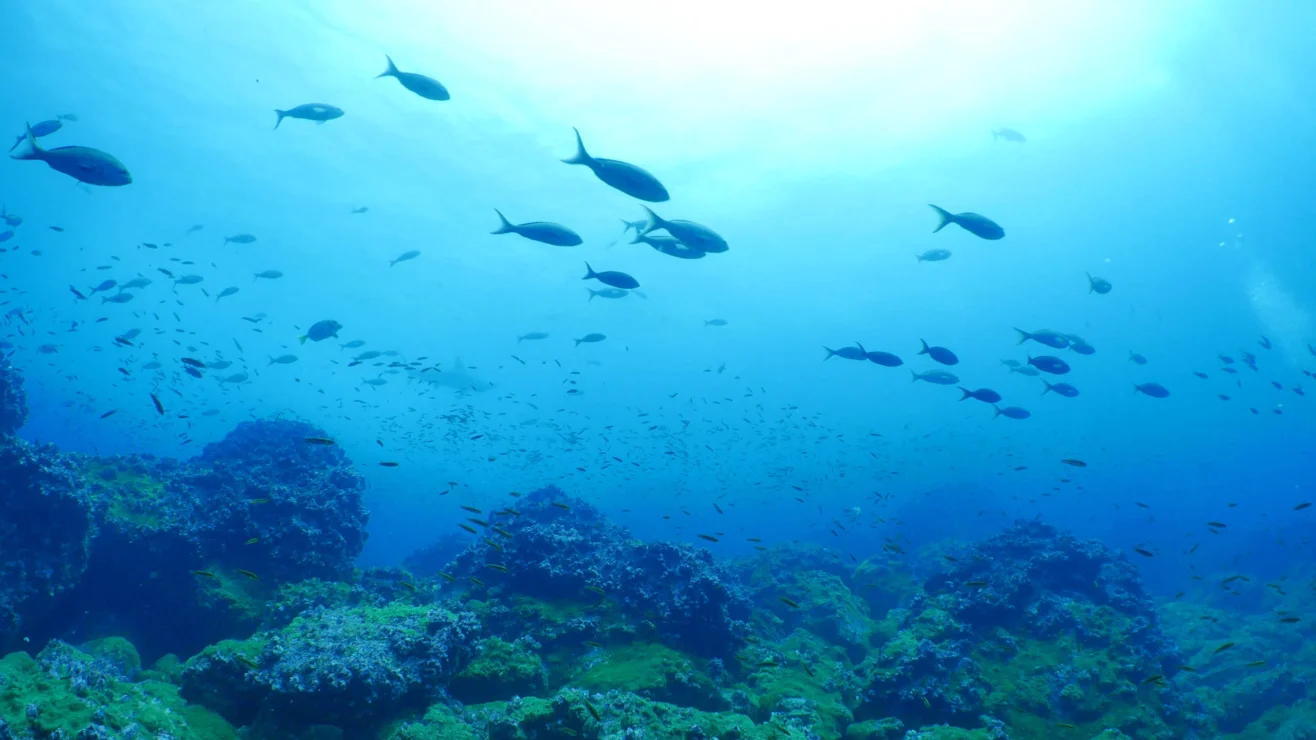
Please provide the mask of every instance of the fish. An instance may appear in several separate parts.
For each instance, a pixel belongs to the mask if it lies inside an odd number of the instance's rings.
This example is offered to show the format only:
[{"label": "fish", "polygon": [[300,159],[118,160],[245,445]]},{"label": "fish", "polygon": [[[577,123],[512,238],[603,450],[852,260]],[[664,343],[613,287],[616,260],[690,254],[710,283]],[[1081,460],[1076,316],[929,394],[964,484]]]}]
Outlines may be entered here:
[{"label": "fish", "polygon": [[139,289],[147,287],[152,284],[152,281],[148,278],[138,276],[120,285],[120,290],[133,289]]},{"label": "fish", "polygon": [[239,292],[240,289],[236,287],[229,287],[224,289],[218,294],[216,298],[216,303],[220,300],[225,297],[231,296]]},{"label": "fish", "polygon": [[1099,277],[1095,277],[1089,273],[1085,273],[1089,281],[1089,292],[1104,295],[1111,292],[1113,286],[1108,280]]},{"label": "fish", "polygon": [[624,298],[630,295],[630,291],[617,288],[607,288],[600,290],[587,289],[590,295],[588,300],[592,300],[595,296],[609,299],[617,299]]},{"label": "fish", "polygon": [[216,577],[214,573],[209,571],[201,570],[195,570],[191,571],[193,575],[206,578],[215,579]]},{"label": "fish", "polygon": [[729,246],[725,238],[707,226],[687,220],[665,220],[646,206],[642,206],[648,217],[636,240],[632,242],[639,241],[639,237],[660,229],[666,230],[669,234],[687,247],[707,253],[722,253],[728,251]]},{"label": "fish", "polygon": [[335,440],[329,438],[319,437],[308,437],[303,440],[308,444],[325,445],[327,446],[336,444]]},{"label": "fish", "polygon": [[960,386],[962,393],[961,401],[971,398],[991,404],[996,404],[1002,400],[1001,394],[989,388],[983,388],[975,390],[970,390]]},{"label": "fish", "polygon": [[778,598],[780,601],[790,607],[795,608],[799,608],[799,603],[789,598],[783,596]]},{"label": "fish", "polygon": [[149,394],[154,406],[160,416],[165,414],[165,410],[160,400],[153,392]]},{"label": "fish", "polygon": [[554,501],[550,503],[553,507],[561,509],[565,511],[571,511],[571,507],[564,503]]},{"label": "fish", "polygon": [[940,232],[946,225],[955,224],[981,238],[989,240],[1001,240],[1005,235],[1003,228],[990,219],[979,214],[968,212],[953,214],[935,205],[929,204],[937,214],[939,218],[939,223],[933,233]]},{"label": "fish", "polygon": [[343,110],[334,106],[325,104],[312,103],[299,105],[287,110],[274,109],[277,117],[275,128],[276,130],[285,118],[291,118],[314,121],[319,124],[342,117],[345,114]]},{"label": "fish", "polygon": [[711,535],[703,534],[696,535],[701,539],[715,543],[719,542],[718,538]]},{"label": "fish", "polygon": [[940,370],[933,370],[921,374],[916,372],[912,371],[912,383],[921,380],[934,384],[943,385],[957,385],[960,379],[955,375],[949,372]]},{"label": "fish", "polygon": [[122,292],[111,296],[102,296],[102,303],[109,303],[122,304],[133,300],[133,293]]},{"label": "fish", "polygon": [[571,157],[560,161],[570,165],[582,165],[590,168],[598,179],[617,190],[643,201],[650,202],[664,202],[670,199],[669,193],[657,178],[644,169],[632,164],[616,160],[593,157],[587,152],[579,131],[574,129],[578,151]]},{"label": "fish", "polygon": [[1075,467],[1086,467],[1087,463],[1082,460],[1078,459],[1063,459],[1060,461],[1064,464],[1069,465]]},{"label": "fish", "polygon": [[[61,121],[57,119],[50,119],[29,125],[28,129],[34,138],[41,138],[54,133],[61,129],[63,125]],[[15,143],[10,147],[10,152],[27,138],[28,133],[24,132],[16,137]]]},{"label": "fish", "polygon": [[388,263],[390,267],[400,262],[412,260],[420,256],[421,252],[417,250],[411,250],[403,253]]},{"label": "fish", "polygon": [[922,347],[918,354],[922,355],[925,354],[936,362],[945,365],[957,365],[959,361],[956,355],[950,350],[946,348],[938,346],[929,346],[925,340],[920,339]]},{"label": "fish", "polygon": [[103,281],[89,291],[91,295],[112,289],[118,284],[114,279],[108,279]]},{"label": "fish", "polygon": [[1063,349],[1067,347],[1071,344],[1070,336],[1050,330],[1039,330],[1034,332],[1030,332],[1015,328],[1015,330],[1020,336],[1017,344],[1022,344],[1027,341],[1031,340],[1056,349]]},{"label": "fish", "polygon": [[1043,379],[1045,388],[1042,395],[1046,395],[1047,393],[1054,392],[1061,396],[1068,398],[1078,397],[1080,391],[1073,385],[1066,383],[1057,383],[1053,384]]},{"label": "fish", "polygon": [[1290,616],[1288,617],[1284,617],[1279,620],[1281,623],[1288,624],[1293,624],[1301,621],[1300,617]]},{"label": "fish", "polygon": [[1065,374],[1069,372],[1071,368],[1064,360],[1053,356],[1042,355],[1035,357],[1030,356],[1027,361],[1029,365],[1038,369],[1039,371],[1051,374]]},{"label": "fish", "polygon": [[249,570],[241,569],[237,569],[236,572],[241,575],[251,580],[259,580],[259,576],[255,573]]},{"label": "fish", "polygon": [[949,259],[952,255],[951,251],[944,249],[929,249],[921,254],[915,255],[918,262],[929,261],[943,261]]},{"label": "fish", "polygon": [[505,566],[497,564],[486,564],[487,568],[494,570],[498,572],[505,573],[509,572],[509,569]]},{"label": "fish", "polygon": [[286,354],[276,357],[271,356],[269,359],[269,365],[278,364],[289,364],[297,362],[297,356],[290,354]]},{"label": "fish", "polygon": [[367,212],[369,209],[369,207],[355,207],[349,212],[352,214],[361,214]]},{"label": "fish", "polygon": [[396,66],[390,56],[386,55],[388,68],[375,78],[393,77],[398,80],[403,87],[417,95],[428,100],[442,102],[450,99],[450,93],[440,82],[428,76],[413,72],[402,72]]},{"label": "fish", "polygon": [[73,286],[69,285],[69,289],[74,295],[76,300],[87,300],[87,296],[82,293]]},{"label": "fish", "polygon": [[464,364],[461,358],[455,358],[452,364],[447,370],[425,372],[410,367],[407,371],[407,375],[410,379],[419,381],[433,387],[443,387],[450,388],[460,393],[473,392],[481,393],[493,388],[493,383],[483,379],[472,373]]},{"label": "fish", "polygon": [[630,243],[635,244],[642,243],[647,244],[660,253],[680,259],[702,259],[709,253],[692,247],[669,235],[653,234],[638,234]]},{"label": "fish", "polygon": [[1293,511],[1300,511],[1311,507],[1313,505],[1309,502],[1302,502],[1293,507]]},{"label": "fish", "polygon": [[1154,557],[1153,553],[1145,549],[1138,547],[1133,548],[1133,551],[1145,557],[1149,558]]},{"label": "fish", "polygon": [[964,582],[964,586],[972,588],[979,588],[984,587],[988,585],[988,581],[978,580],[973,580]]},{"label": "fish", "polygon": [[254,243],[258,240],[256,236],[248,233],[242,233],[232,236],[226,236],[223,243],[226,245],[230,243],[245,245]]},{"label": "fish", "polygon": [[868,359],[868,354],[861,344],[856,343],[853,347],[849,346],[843,347],[838,350],[833,350],[825,346],[823,348],[827,353],[824,358],[824,362],[833,356],[837,356],[845,359],[862,361]]},{"label": "fish", "polygon": [[891,353],[880,351],[867,351],[866,358],[871,362],[886,367],[897,367],[903,365],[903,360],[897,356]]},{"label": "fish", "polygon": [[124,186],[133,183],[132,176],[121,162],[106,152],[89,147],[70,146],[47,150],[40,148],[29,126],[28,133],[15,151],[11,151],[10,157],[14,159],[45,162],[48,166],[85,184],[109,187]]},{"label": "fish", "polygon": [[1235,642],[1226,642],[1221,645],[1214,650],[1212,654],[1218,654],[1227,650],[1235,646]]},{"label": "fish", "polygon": [[713,319],[704,321],[704,326],[723,327],[728,325],[728,321],[718,318]]},{"label": "fish", "polygon": [[582,278],[584,280],[596,279],[603,283],[612,287],[628,290],[638,288],[640,284],[635,278],[623,272],[613,271],[595,272],[590,265],[586,261],[587,275]]},{"label": "fish", "polygon": [[1129,354],[1129,361],[1139,365],[1143,365],[1147,364],[1147,359],[1140,354],[1130,351]]},{"label": "fish", "polygon": [[202,276],[194,274],[189,274],[175,280],[174,285],[193,285],[201,283],[204,279]]},{"label": "fish", "polygon": [[1023,134],[1015,130],[1008,128],[1000,128],[992,130],[993,141],[1002,140],[1014,143],[1025,143],[1026,139]]},{"label": "fish", "polygon": [[299,341],[302,345],[309,339],[314,342],[318,342],[331,337],[337,338],[337,333],[343,326],[334,319],[319,321],[312,325],[306,334],[299,337]]},{"label": "fish", "polygon": [[998,406],[994,406],[995,413],[993,418],[1004,416],[1011,419],[1022,420],[1030,417],[1031,413],[1024,408],[1012,406],[1002,408]]},{"label": "fish", "polygon": [[593,719],[597,722],[601,722],[601,716],[597,709],[587,698],[583,702],[587,710]]},{"label": "fish", "polygon": [[1170,394],[1169,390],[1157,383],[1151,382],[1138,384],[1133,385],[1135,393],[1142,393],[1148,396],[1156,398],[1167,398]]},{"label": "fish", "polygon": [[358,348],[366,344],[365,340],[353,340],[348,342],[341,345],[340,346],[341,349],[353,349]]},{"label": "fish", "polygon": [[574,340],[576,347],[583,343],[597,343],[606,340],[606,335],[599,333],[589,333],[583,337]]},{"label": "fish", "polygon": [[496,235],[512,233],[534,241],[554,246],[567,247],[576,246],[583,243],[583,239],[575,232],[566,226],[552,222],[529,222],[518,224],[512,224],[499,210],[494,209],[500,220],[500,226],[490,234]]},{"label": "fish", "polygon": [[107,418],[113,415],[117,412],[117,409],[112,409],[102,414],[101,414],[100,418],[103,419]]}]

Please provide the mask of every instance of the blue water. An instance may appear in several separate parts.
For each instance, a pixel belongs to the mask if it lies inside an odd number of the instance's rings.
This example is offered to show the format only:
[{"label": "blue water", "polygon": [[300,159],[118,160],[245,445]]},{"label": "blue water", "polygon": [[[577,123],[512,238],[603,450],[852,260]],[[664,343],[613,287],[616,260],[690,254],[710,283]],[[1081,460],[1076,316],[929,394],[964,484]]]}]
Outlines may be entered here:
[{"label": "blue water", "polygon": [[[392,564],[461,520],[448,489],[475,503],[552,483],[600,507],[641,536],[688,540],[712,529],[728,533],[717,554],[740,553],[744,537],[814,540],[862,554],[897,532],[912,541],[979,536],[1033,515],[1118,548],[1147,547],[1162,557],[1140,564],[1153,591],[1181,590],[1180,550],[1209,537],[1201,523],[1227,516],[1229,545],[1212,540],[1211,558],[1278,572],[1310,558],[1311,518],[1291,508],[1312,497],[1314,429],[1314,379],[1316,275],[1310,255],[1315,63],[1306,48],[1316,8],[1225,3],[1005,3],[955,11],[906,10],[859,20],[845,4],[777,17],[771,9],[630,8],[582,1],[558,5],[309,2],[182,4],[50,0],[7,7],[0,37],[8,63],[0,121],[16,137],[25,123],[75,113],[43,146],[88,145],[114,154],[135,178],[126,188],[86,188],[37,162],[3,161],[0,201],[26,220],[2,256],[10,359],[25,373],[32,411],[22,435],[72,451],[188,457],[244,420],[279,415],[325,428],[369,479],[370,537],[361,564]],[[686,262],[625,241],[619,220],[643,218],[638,202],[560,160],[572,154],[574,125],[592,154],[640,164],[673,194],[656,212],[710,225],[729,240],[730,251]],[[1017,343],[1014,327],[1079,333],[1098,350],[1088,358],[1063,350],[1081,396],[1062,399],[1000,364],[1047,350]],[[909,377],[937,366],[917,353],[920,338],[955,350],[964,386],[994,388],[1031,418],[993,418],[989,406]],[[514,221],[560,221],[584,236],[584,245],[565,249],[497,235],[496,207]],[[418,359],[493,385],[474,393],[433,386],[375,363]],[[1003,241],[983,241],[952,225],[938,234],[930,204],[988,215],[1007,230]],[[450,102],[426,101],[384,78],[385,55],[448,86]],[[585,264],[635,275],[644,295],[588,300]],[[142,275],[154,281],[126,305],[76,301],[69,290]],[[273,111],[312,101],[340,106],[346,115],[324,124],[276,119]],[[904,358],[901,369],[822,356],[854,341]],[[1258,370],[1226,376],[1216,355],[1256,354]],[[320,319],[341,321],[339,340],[297,342]],[[196,379],[183,373],[183,356],[234,364]],[[1089,294],[1085,271],[1112,281],[1110,295]],[[1025,133],[1025,144],[992,140],[1003,125]],[[1132,392],[1145,381],[1170,389],[1164,400]],[[951,260],[917,263],[915,253],[949,248]],[[349,368],[355,351],[398,352]],[[172,287],[159,268],[205,280]],[[131,328],[142,332],[130,348],[112,341]],[[608,335],[604,343],[572,345],[590,331]],[[272,268],[285,277],[253,282],[253,273]],[[254,244],[223,243],[240,232],[256,235]]]}]

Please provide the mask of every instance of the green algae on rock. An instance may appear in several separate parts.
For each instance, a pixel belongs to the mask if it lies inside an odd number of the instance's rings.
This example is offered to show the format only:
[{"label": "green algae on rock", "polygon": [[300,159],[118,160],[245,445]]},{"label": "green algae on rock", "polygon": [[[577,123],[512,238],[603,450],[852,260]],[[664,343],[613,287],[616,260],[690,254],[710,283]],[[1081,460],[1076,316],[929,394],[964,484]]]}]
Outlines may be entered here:
[{"label": "green algae on rock", "polygon": [[532,694],[542,690],[547,680],[547,672],[541,659],[524,639],[509,643],[497,637],[490,637],[481,641],[477,653],[468,665],[454,676],[449,685],[449,690],[455,698],[467,703],[484,703]]}]

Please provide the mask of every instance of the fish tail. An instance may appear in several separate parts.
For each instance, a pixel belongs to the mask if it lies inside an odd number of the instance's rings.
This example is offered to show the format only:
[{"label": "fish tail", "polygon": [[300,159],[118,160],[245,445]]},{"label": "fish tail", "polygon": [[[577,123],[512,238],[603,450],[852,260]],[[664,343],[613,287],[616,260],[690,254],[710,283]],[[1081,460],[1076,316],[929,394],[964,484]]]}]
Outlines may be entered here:
[{"label": "fish tail", "polygon": [[598,275],[593,271],[591,266],[587,262],[585,263],[587,270],[587,275],[581,278],[586,280],[594,278]]},{"label": "fish tail", "polygon": [[823,348],[827,353],[824,358],[824,362],[829,359],[837,353],[830,348],[824,346]]},{"label": "fish tail", "polygon": [[643,235],[665,226],[665,222],[656,213],[646,206],[641,206],[646,212],[648,218],[641,229],[639,229],[639,234]]},{"label": "fish tail", "polygon": [[587,288],[588,294],[589,292],[589,296],[588,300],[591,301],[597,295],[597,291],[593,290],[594,289]]},{"label": "fish tail", "polygon": [[581,339],[576,339],[575,342],[575,346],[577,346],[578,347],[581,342],[582,344],[583,340]]},{"label": "fish tail", "polygon": [[1141,388],[1136,384],[1133,385],[1133,390],[1135,395],[1141,392]]},{"label": "fish tail", "polygon": [[1045,387],[1043,393],[1040,395],[1045,395],[1049,392],[1054,391],[1054,386],[1048,382],[1044,378],[1042,381]]},{"label": "fish tail", "polygon": [[39,146],[29,124],[21,141],[16,144],[17,152],[11,151],[10,157],[14,159],[25,160],[41,160],[44,152]]},{"label": "fish tail", "polygon": [[308,338],[308,335],[303,335],[299,337],[299,343],[304,345]]},{"label": "fish tail", "polygon": [[[276,109],[275,108],[275,112],[277,116],[276,123],[274,129],[278,128],[284,118],[288,115],[287,111]],[[228,241],[226,238],[226,243]]]},{"label": "fish tail", "polygon": [[577,151],[571,158],[562,160],[563,163],[571,164],[592,165],[593,159],[588,153],[583,145],[583,141],[579,133],[578,129],[573,128],[576,137],[577,147]]},{"label": "fish tail", "polygon": [[376,79],[391,76],[395,77],[398,75],[399,71],[389,55],[386,56],[388,67],[385,72],[377,75]]},{"label": "fish tail", "polygon": [[108,298],[102,296],[102,303],[109,303]]},{"label": "fish tail", "polygon": [[515,228],[498,209],[494,209],[500,220],[500,226],[490,234],[498,234],[515,233]]},{"label": "fish tail", "polygon": [[921,254],[917,254],[915,255],[917,263],[918,262],[920,262],[924,261],[922,256]]},{"label": "fish tail", "polygon": [[993,404],[993,407],[995,411],[993,418],[999,417],[1002,413],[1001,409],[997,405]]},{"label": "fish tail", "polygon": [[918,354],[922,355],[923,354],[929,354],[929,347],[925,340],[921,339],[920,340],[922,348]]},{"label": "fish tail", "polygon": [[643,243],[645,234],[637,230],[636,235],[630,240],[629,244],[636,244]]},{"label": "fish tail", "polygon": [[917,372],[911,369],[911,373],[912,377],[911,382],[917,382],[919,379]]},{"label": "fish tail", "polygon": [[1032,335],[1028,332],[1021,329],[1015,328],[1015,331],[1019,333],[1020,337],[1017,344],[1022,344],[1032,338]]},{"label": "fish tail", "polygon": [[965,400],[973,396],[973,393],[967,389],[963,388],[964,387],[959,387],[963,394],[960,400],[961,401]]},{"label": "fish tail", "polygon": [[937,214],[939,218],[939,223],[933,233],[939,232],[941,230],[947,225],[954,222],[954,216],[949,212],[933,204],[928,204]]},{"label": "fish tail", "polygon": [[1089,272],[1085,272],[1090,284],[1089,293],[1094,292],[1095,286],[1092,276]]}]

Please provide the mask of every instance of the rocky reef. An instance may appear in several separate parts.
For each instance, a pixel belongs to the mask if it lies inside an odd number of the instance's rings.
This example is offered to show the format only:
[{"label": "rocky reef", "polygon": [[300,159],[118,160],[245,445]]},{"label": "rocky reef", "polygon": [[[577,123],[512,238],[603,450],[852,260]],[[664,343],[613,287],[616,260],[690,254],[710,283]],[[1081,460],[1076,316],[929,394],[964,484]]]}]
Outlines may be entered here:
[{"label": "rocky reef", "polygon": [[[593,506],[554,487],[515,497],[494,512],[468,507],[460,529],[407,560],[408,568],[352,569],[365,539],[364,484],[339,448],[306,441],[324,434],[302,421],[245,422],[193,460],[71,455],[0,434],[0,639],[9,655],[0,660],[0,740],[289,740],[637,740],[659,738],[747,740],[1298,739],[1316,737],[1316,637],[1303,619],[1316,603],[1316,587],[1224,576],[1222,582],[1257,608],[1232,612],[1207,591],[1194,601],[1153,600],[1125,555],[1036,521],[1021,521],[979,542],[940,541],[909,553],[891,537],[856,555],[805,542],[762,545],[752,557],[720,561],[700,546],[637,539]],[[8,408],[26,407],[0,392]]]}]

